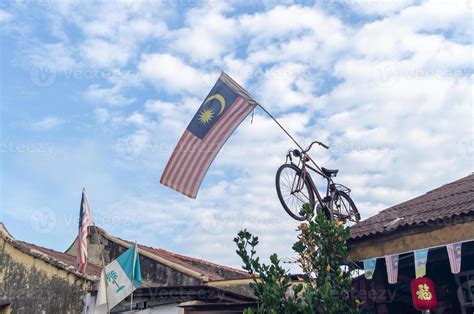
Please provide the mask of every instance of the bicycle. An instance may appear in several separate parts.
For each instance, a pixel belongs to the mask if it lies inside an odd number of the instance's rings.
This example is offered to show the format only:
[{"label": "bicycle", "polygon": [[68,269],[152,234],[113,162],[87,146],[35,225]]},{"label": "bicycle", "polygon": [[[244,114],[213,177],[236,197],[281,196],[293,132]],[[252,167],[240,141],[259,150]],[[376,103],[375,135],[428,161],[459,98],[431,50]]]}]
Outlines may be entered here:
[{"label": "bicycle", "polygon": [[[312,160],[308,153],[315,143],[327,149],[330,147],[318,141],[313,141],[306,150],[290,149],[287,154],[285,164],[281,165],[276,174],[276,187],[278,196],[281,203],[287,213],[296,220],[301,221],[307,219],[300,212],[304,204],[307,203],[314,209],[317,199],[318,205],[317,210],[322,210],[328,219],[334,219],[350,225],[357,223],[360,219],[360,215],[353,201],[349,195],[351,190],[343,185],[334,183],[333,179],[337,174],[339,170],[332,170],[320,167]],[[327,180],[326,196],[323,198],[319,192],[310,174],[307,169],[310,169]],[[298,164],[294,164],[292,156],[299,159]],[[313,166],[308,165],[308,162],[312,162]]]}]

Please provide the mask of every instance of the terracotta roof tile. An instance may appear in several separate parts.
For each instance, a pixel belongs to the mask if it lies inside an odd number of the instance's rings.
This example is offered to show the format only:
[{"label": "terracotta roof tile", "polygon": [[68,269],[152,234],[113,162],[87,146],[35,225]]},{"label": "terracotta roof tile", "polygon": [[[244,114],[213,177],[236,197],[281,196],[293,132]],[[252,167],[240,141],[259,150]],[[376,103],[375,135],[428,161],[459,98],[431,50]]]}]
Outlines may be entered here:
[{"label": "terracotta roof tile", "polygon": [[375,215],[351,227],[351,238],[356,239],[380,233],[389,233],[402,228],[447,219],[452,219],[458,215],[474,214],[474,173],[461,179],[442,186],[418,197],[386,209]]},{"label": "terracotta roof tile", "polygon": [[[64,253],[56,251],[29,243],[17,240],[15,241],[19,243],[30,249],[38,251],[51,257],[62,262],[67,265],[73,267],[77,270],[76,261],[76,257],[69,254]],[[99,266],[88,262],[86,269],[86,273],[87,275],[100,277],[102,268]]]},{"label": "terracotta roof tile", "polygon": [[[155,248],[138,244],[139,248],[153,254],[202,274],[208,277],[210,281],[230,279],[250,278],[250,276],[247,272],[207,261],[178,254],[159,248]],[[132,242],[121,239],[121,240],[132,244]]]}]

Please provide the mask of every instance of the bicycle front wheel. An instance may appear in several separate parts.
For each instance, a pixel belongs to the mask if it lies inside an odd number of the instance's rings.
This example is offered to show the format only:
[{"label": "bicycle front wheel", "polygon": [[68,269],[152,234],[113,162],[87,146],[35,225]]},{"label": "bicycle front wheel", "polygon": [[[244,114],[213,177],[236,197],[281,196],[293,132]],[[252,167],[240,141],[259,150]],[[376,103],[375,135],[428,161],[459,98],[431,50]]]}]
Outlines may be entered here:
[{"label": "bicycle front wheel", "polygon": [[308,203],[314,209],[315,202],[314,195],[308,178],[307,176],[303,182],[301,169],[293,164],[283,164],[278,170],[276,176],[276,186],[278,197],[285,211],[293,218],[299,221],[304,221],[305,217],[300,214],[303,204]]}]

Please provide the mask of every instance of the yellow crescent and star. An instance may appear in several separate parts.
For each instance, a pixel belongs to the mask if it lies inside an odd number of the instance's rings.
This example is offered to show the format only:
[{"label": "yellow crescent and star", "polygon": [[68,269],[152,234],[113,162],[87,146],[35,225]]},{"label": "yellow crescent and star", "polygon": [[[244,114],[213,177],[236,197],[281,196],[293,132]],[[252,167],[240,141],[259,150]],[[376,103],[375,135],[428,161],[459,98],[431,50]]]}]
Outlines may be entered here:
[{"label": "yellow crescent and star", "polygon": [[[199,123],[203,125],[209,123],[214,117],[214,109],[210,107],[202,109],[198,116],[198,119]],[[205,104],[215,99],[219,101],[221,106],[219,111],[217,114],[218,117],[222,113],[225,108],[226,105],[225,100],[223,96],[219,94],[215,94],[210,96],[204,101],[204,105]]]}]

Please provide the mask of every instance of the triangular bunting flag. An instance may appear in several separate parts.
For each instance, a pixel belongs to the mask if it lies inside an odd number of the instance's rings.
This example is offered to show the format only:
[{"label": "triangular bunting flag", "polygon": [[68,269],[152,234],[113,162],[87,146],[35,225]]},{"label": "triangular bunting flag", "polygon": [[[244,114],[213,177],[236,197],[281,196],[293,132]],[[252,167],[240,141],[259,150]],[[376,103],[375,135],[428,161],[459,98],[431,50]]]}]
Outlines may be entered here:
[{"label": "triangular bunting flag", "polygon": [[387,270],[388,279],[388,283],[393,284],[397,283],[398,271],[398,265],[399,257],[398,253],[393,255],[387,256],[385,257]]},{"label": "triangular bunting flag", "polygon": [[372,279],[375,270],[376,264],[376,258],[372,258],[363,261],[364,270],[365,274],[364,274],[366,279]]},{"label": "triangular bunting flag", "polygon": [[462,243],[458,242],[460,243],[455,243],[446,245],[447,248],[450,265],[451,271],[453,274],[457,274],[460,272],[461,268],[461,259]]},{"label": "triangular bunting flag", "polygon": [[415,265],[415,270],[416,278],[422,277],[426,275],[426,268],[428,252],[428,249],[422,249],[414,251]]}]

